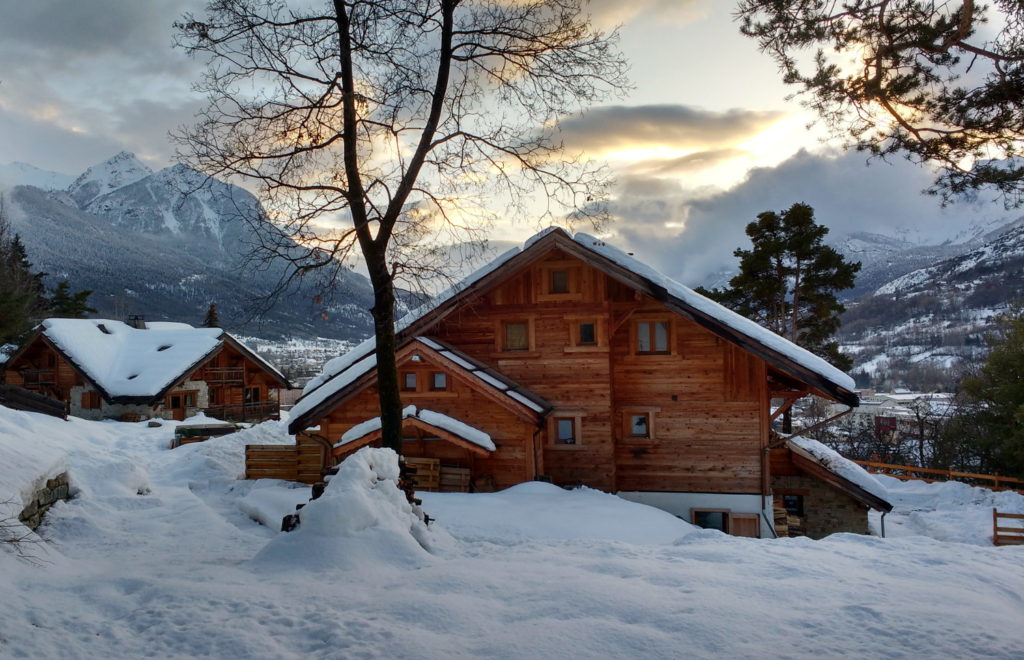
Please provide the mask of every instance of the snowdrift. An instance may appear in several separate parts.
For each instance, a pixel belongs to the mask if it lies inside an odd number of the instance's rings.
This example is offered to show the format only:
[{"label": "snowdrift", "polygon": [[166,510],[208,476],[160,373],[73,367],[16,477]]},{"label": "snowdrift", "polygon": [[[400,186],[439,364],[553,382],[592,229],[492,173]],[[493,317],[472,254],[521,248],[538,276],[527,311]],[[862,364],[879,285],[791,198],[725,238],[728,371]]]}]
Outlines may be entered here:
[{"label": "snowdrift", "polygon": [[372,570],[379,567],[420,567],[429,563],[434,555],[454,546],[454,540],[444,532],[423,522],[422,513],[412,506],[398,487],[399,467],[397,454],[389,449],[365,447],[341,463],[338,474],[331,478],[322,496],[306,505],[301,511],[301,524],[295,531],[277,535],[254,559],[255,564],[300,567],[315,570],[330,568],[350,570]]}]

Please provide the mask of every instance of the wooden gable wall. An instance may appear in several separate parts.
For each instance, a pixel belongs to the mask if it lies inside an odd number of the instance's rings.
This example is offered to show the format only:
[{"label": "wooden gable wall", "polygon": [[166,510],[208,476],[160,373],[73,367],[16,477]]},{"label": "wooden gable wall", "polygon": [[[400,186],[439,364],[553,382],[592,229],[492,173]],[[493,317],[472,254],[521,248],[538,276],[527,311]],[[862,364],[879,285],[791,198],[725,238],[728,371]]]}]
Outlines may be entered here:
[{"label": "wooden gable wall", "polygon": [[4,378],[6,383],[35,391],[65,402],[69,402],[71,387],[86,385],[85,380],[67,359],[39,334],[31,342],[20,354],[4,366]]},{"label": "wooden gable wall", "polygon": [[[531,480],[537,472],[535,454],[533,450],[536,427],[479,391],[479,386],[471,387],[457,373],[424,360],[414,362],[407,358],[399,362],[399,373],[417,372],[418,391],[402,391],[403,405],[412,405],[438,412],[463,421],[489,434],[498,449],[486,457],[439,439],[423,439],[419,433],[409,433],[408,437],[417,439],[403,442],[403,456],[439,459],[442,464],[470,468],[476,488],[480,490],[500,489]],[[312,432],[327,439],[333,445],[347,430],[360,423],[379,415],[378,390],[375,384],[367,387],[336,407],[320,421],[320,429]],[[447,390],[439,392],[430,390],[428,376],[435,372],[446,373]],[[335,460],[339,462],[348,454],[343,454]],[[301,434],[297,439],[301,444],[304,440]]]},{"label": "wooden gable wall", "polygon": [[[550,401],[556,407],[549,417],[579,417],[581,437],[578,445],[556,445],[550,428],[543,429],[541,471],[558,484],[583,484],[606,490],[643,490],[748,493],[763,493],[766,481],[762,450],[767,440],[767,382],[764,362],[599,271],[555,250],[443,319],[430,333],[489,365]],[[635,355],[635,324],[641,320],[668,320],[671,328],[669,353],[664,355]],[[528,322],[530,338],[527,350],[503,351],[503,323]],[[654,435],[651,439],[627,437],[627,416],[636,411],[652,414]],[[592,346],[574,346],[579,321],[596,322],[599,340]],[[551,294],[551,271],[570,270],[570,290],[563,294]]]}]

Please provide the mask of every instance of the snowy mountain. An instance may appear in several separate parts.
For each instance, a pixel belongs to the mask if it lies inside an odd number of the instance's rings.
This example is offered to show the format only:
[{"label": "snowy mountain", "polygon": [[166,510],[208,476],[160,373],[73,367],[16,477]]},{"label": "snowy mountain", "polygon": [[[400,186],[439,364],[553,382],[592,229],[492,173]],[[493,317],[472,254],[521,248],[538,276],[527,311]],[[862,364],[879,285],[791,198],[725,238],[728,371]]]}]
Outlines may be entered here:
[{"label": "snowy mountain", "polygon": [[89,168],[83,173],[68,187],[67,191],[79,206],[84,208],[87,204],[98,197],[140,180],[152,174],[152,170],[136,158],[134,154],[127,152],[122,152],[107,160]]},{"label": "snowy mountain", "polygon": [[1018,220],[999,231],[985,234],[982,243],[975,248],[895,277],[848,306],[840,333],[840,339],[845,351],[855,356],[855,371],[862,372],[858,384],[891,385],[907,385],[925,390],[937,387],[948,388],[955,384],[959,369],[967,362],[977,361],[985,354],[984,335],[990,330],[993,318],[1006,311],[1010,302],[1019,297],[1024,287],[1024,226]]},{"label": "snowy mountain", "polygon": [[74,176],[41,169],[29,164],[20,162],[13,162],[0,166],[0,188],[21,185],[30,185],[46,190],[64,190],[74,181]]},{"label": "snowy mountain", "polygon": [[91,302],[104,315],[119,318],[138,313],[151,320],[176,320],[199,323],[209,304],[216,301],[222,322],[228,330],[264,337],[326,337],[345,340],[362,338],[370,332],[368,309],[373,301],[367,280],[351,272],[332,292],[304,284],[281,298],[273,308],[251,320],[254,299],[274,289],[284,271],[279,263],[256,269],[244,267],[253,237],[243,219],[263,212],[256,198],[243,189],[209,178],[180,164],[154,173],[130,153],[122,153],[85,171],[64,191],[48,191],[32,186],[17,186],[10,191],[10,216],[15,230],[21,234],[34,265],[49,274],[49,284],[67,277],[74,287],[95,290]]}]

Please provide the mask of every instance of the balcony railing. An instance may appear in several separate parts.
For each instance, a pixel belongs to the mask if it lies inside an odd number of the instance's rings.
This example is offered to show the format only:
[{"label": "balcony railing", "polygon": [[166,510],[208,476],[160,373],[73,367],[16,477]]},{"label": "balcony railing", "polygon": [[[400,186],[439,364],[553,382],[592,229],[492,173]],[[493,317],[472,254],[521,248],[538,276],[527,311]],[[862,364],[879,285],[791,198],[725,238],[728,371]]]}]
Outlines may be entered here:
[{"label": "balcony railing", "polygon": [[237,368],[233,367],[209,367],[204,370],[204,377],[207,382],[223,384],[226,383],[236,383],[241,384],[244,379],[244,369],[240,367]]},{"label": "balcony railing", "polygon": [[226,405],[215,405],[203,409],[206,415],[227,421],[238,422],[255,422],[279,418],[279,402],[252,402],[250,403]]},{"label": "balcony railing", "polygon": [[23,370],[19,372],[23,380],[23,387],[30,389],[37,388],[43,386],[56,384],[55,373],[55,369],[33,369],[31,370]]}]

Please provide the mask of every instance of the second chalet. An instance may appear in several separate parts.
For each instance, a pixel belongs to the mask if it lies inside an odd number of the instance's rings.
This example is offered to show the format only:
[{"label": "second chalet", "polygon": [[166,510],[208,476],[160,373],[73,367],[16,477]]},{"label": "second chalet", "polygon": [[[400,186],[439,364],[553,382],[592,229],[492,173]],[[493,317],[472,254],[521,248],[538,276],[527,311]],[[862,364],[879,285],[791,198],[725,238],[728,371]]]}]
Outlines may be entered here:
[{"label": "second chalet", "polygon": [[154,417],[181,420],[201,412],[227,421],[257,421],[279,417],[279,390],[291,387],[284,375],[237,339],[219,328],[197,328],[180,323],[137,321],[131,325],[118,321],[98,319],[48,319],[42,322],[25,345],[4,364],[5,382],[66,402],[72,415],[89,419],[144,419]]},{"label": "second chalet", "polygon": [[[540,478],[563,486],[586,485],[664,509],[692,522],[739,535],[768,537],[779,534],[778,520],[796,519],[793,524],[819,536],[836,531],[867,532],[867,508],[889,510],[883,491],[849,471],[844,459],[824,448],[778,438],[770,429],[771,421],[797,399],[812,394],[852,407],[859,404],[852,379],[820,358],[660,274],[630,256],[592,236],[551,229],[499,257],[434,302],[403,319],[398,326],[398,365],[405,408],[403,454],[418,465],[418,485],[423,489],[493,490]],[[296,451],[316,469],[299,477],[311,481],[362,446],[379,442],[380,432],[373,338],[326,365],[291,412],[289,432],[297,434]],[[784,402],[773,412],[772,399]]]}]

